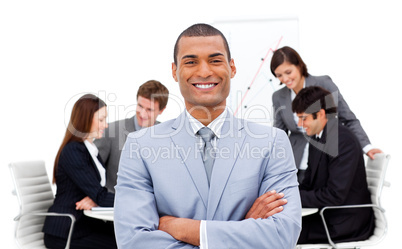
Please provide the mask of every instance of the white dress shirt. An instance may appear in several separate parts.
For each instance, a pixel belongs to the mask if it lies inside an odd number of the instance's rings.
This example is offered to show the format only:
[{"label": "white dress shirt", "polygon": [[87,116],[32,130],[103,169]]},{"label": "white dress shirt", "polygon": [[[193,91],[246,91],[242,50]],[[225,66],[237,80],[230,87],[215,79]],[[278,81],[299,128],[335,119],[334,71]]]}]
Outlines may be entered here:
[{"label": "white dress shirt", "polygon": [[[299,170],[306,170],[308,166],[308,159],[309,143],[306,143],[299,167]],[[362,149],[365,154],[367,154],[367,152],[374,148],[371,144],[368,144]],[[292,103],[293,101],[296,96],[295,92],[292,89],[291,92],[291,99]],[[296,113],[294,113],[294,119],[297,126],[298,124],[298,118]],[[296,127],[301,130],[300,131],[304,133],[305,132],[303,128],[301,127]],[[305,87],[305,82],[304,80],[303,87],[304,89]]]},{"label": "white dress shirt", "polygon": [[[306,143],[299,167],[299,170],[306,170],[308,166],[308,159],[309,143]],[[296,113],[293,113],[295,122],[298,130],[301,132],[305,133],[305,132],[303,128],[298,126],[298,121],[299,119]],[[296,97],[296,93],[292,90],[291,91],[291,99],[292,103],[295,97]],[[305,80],[303,83],[303,88],[305,88]]]},{"label": "white dress shirt", "polygon": [[84,143],[90,154],[95,163],[101,177],[100,183],[102,187],[104,187],[106,183],[106,173],[105,169],[99,161],[97,157],[99,152],[98,149],[95,144],[92,143],[87,140],[84,140]]},{"label": "white dress shirt", "polygon": [[[221,136],[221,130],[226,117],[228,111],[226,107],[225,110],[214,120],[207,126],[209,128],[214,132],[215,136],[211,141],[212,146],[216,149],[218,141]],[[191,114],[186,111],[186,114],[190,124],[193,132],[196,135],[198,148],[201,151],[205,145],[205,143],[200,135],[196,134],[201,128],[205,127],[201,122],[194,118]],[[206,226],[206,222],[205,220],[201,220],[200,229],[200,249],[208,249]]]}]

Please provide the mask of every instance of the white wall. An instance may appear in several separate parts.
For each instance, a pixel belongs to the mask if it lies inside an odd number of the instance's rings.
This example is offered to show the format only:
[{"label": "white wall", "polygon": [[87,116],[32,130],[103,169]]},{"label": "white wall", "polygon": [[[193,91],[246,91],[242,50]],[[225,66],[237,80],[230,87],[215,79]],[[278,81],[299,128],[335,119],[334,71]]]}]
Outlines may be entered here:
[{"label": "white wall", "polygon": [[[217,19],[232,18],[298,16],[300,23],[300,52],[312,75],[330,75],[351,107],[361,121],[373,144],[392,155],[388,177],[392,187],[384,190],[384,203],[389,221],[389,232],[384,242],[375,248],[388,248],[398,242],[398,223],[402,223],[397,203],[401,188],[401,159],[397,141],[402,139],[397,130],[400,123],[399,112],[392,111],[397,105],[402,51],[402,37],[400,32],[402,21],[397,1],[332,1],[307,0],[303,1],[215,1],[209,0],[199,1],[194,4],[190,1],[129,1],[39,1],[1,1],[0,6],[0,58],[1,118],[0,127],[2,131],[0,165],[1,188],[3,198],[1,223],[2,229],[1,238],[2,248],[13,247],[12,233],[13,225],[12,219],[18,212],[17,200],[11,194],[12,184],[7,166],[9,162],[18,160],[45,159],[51,174],[53,160],[64,133],[65,123],[69,116],[72,102],[83,92],[99,93],[113,109],[110,114],[109,121],[132,115],[135,102],[135,94],[139,85],[149,79],[157,79],[164,83],[174,95],[180,96],[179,90],[170,73],[173,47],[176,38],[183,29],[196,22],[212,22]],[[173,119],[180,111],[182,97],[177,97],[169,105],[161,120]]]}]

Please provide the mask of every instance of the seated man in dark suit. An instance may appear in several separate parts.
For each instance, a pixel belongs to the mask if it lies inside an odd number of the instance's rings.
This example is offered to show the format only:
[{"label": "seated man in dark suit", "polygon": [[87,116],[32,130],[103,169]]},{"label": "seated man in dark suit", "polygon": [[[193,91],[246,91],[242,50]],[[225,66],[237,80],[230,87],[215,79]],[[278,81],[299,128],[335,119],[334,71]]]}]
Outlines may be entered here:
[{"label": "seated man in dark suit", "polygon": [[[343,120],[338,120],[336,113],[337,109],[331,93],[320,87],[307,87],[299,92],[292,103],[292,109],[300,119],[298,125],[303,127],[310,143],[309,149],[308,166],[305,177],[300,187],[302,207],[307,208],[322,208],[326,206],[332,206],[362,204],[370,204],[371,202],[367,184],[364,160],[361,147],[355,135],[346,127],[341,124]],[[357,209],[338,209],[325,211],[325,217],[331,237],[334,242],[342,242],[367,239],[373,233],[374,225],[374,216],[372,208],[361,208]],[[322,220],[319,213],[303,217],[302,230],[297,244],[328,242]]]}]

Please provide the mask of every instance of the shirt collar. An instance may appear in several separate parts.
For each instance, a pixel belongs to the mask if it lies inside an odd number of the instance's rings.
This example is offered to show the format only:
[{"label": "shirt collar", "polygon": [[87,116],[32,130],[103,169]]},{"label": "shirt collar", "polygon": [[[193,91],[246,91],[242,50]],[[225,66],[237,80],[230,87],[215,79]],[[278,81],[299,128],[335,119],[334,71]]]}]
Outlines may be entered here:
[{"label": "shirt collar", "polygon": [[91,144],[88,140],[84,140],[84,143],[87,148],[89,152],[92,156],[96,157],[98,156],[98,152],[99,152],[97,147],[92,143]]},{"label": "shirt collar", "polygon": [[316,134],[316,137],[320,139],[321,139],[323,132],[323,130],[320,130],[322,131],[318,134]]},{"label": "shirt collar", "polygon": [[[227,107],[225,107],[224,111],[215,119],[209,124],[206,126],[212,130],[217,138],[220,138],[222,127],[227,115]],[[202,123],[195,118],[186,110],[186,115],[189,120],[189,122],[194,134],[198,134],[197,133],[201,128],[205,127]]]}]

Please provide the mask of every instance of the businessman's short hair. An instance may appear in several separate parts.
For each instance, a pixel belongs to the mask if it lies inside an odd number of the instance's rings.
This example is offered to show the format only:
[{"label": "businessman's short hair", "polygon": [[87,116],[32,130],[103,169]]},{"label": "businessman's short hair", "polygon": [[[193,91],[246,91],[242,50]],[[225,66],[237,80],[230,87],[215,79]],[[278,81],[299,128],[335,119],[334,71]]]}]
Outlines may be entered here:
[{"label": "businessman's short hair", "polygon": [[326,114],[337,113],[337,108],[332,95],[330,92],[321,87],[315,86],[310,86],[312,87],[307,87],[301,90],[296,96],[292,103],[292,111],[296,113],[302,113],[313,114],[313,117],[316,118],[316,113],[322,109],[324,109]]},{"label": "businessman's short hair", "polygon": [[195,24],[189,27],[180,34],[176,41],[174,48],[174,62],[177,66],[177,57],[179,48],[178,45],[179,42],[182,37],[199,37],[204,36],[202,37],[213,36],[221,36],[224,42],[224,46],[226,50],[229,62],[231,58],[231,55],[228,43],[225,37],[221,31],[212,26],[207,24],[199,23],[200,24]]}]

